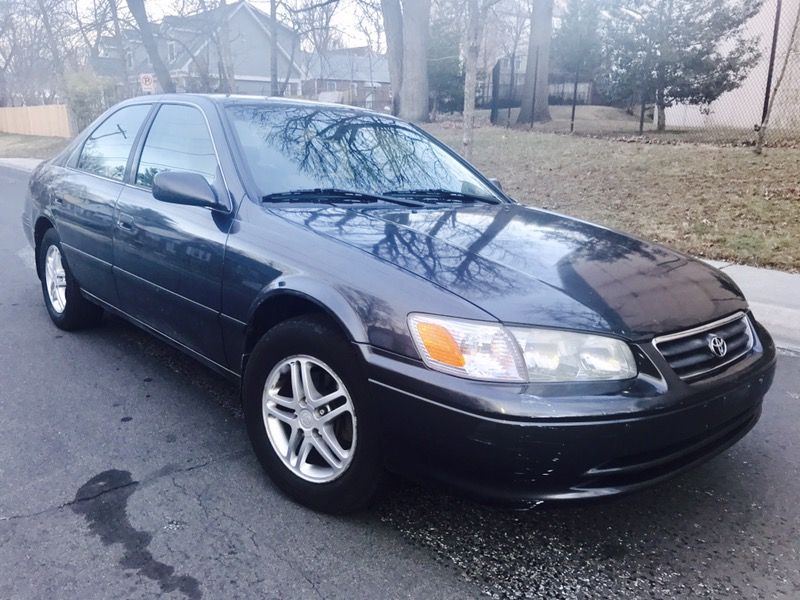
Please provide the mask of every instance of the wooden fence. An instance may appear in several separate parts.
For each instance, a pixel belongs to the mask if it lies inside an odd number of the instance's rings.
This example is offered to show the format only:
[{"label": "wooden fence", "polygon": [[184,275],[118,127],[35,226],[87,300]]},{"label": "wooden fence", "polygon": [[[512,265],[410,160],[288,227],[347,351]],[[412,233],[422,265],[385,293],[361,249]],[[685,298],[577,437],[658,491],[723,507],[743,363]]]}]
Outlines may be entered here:
[{"label": "wooden fence", "polygon": [[69,138],[72,137],[70,122],[66,105],[61,104],[45,105],[14,107],[0,107],[0,132],[19,134]]}]

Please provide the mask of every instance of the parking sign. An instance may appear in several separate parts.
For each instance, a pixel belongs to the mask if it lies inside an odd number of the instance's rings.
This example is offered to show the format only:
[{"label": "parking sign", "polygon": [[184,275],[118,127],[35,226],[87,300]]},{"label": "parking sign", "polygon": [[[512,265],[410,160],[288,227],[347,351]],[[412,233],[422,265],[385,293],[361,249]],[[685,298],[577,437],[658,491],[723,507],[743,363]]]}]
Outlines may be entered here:
[{"label": "parking sign", "polygon": [[149,73],[142,73],[139,77],[139,81],[142,92],[146,94],[152,94],[156,92],[155,85],[155,80],[153,74]]}]

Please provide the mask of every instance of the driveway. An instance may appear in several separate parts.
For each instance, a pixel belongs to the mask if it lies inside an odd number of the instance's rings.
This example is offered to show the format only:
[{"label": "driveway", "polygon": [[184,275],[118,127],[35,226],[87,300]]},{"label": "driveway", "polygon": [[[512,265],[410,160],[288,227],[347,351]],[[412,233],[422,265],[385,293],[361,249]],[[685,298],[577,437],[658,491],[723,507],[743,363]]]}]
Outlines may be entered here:
[{"label": "driveway", "polygon": [[0,416],[0,598],[349,598],[498,598],[798,596],[800,585],[800,356],[782,353],[775,387],[768,396],[762,421],[743,441],[702,467],[648,491],[600,505],[515,512],[496,511],[405,482],[396,482],[381,505],[357,517],[337,518],[315,514],[286,500],[263,475],[249,448],[234,386],[176,351],[118,319],[108,317],[101,328],[69,335],[56,329],[48,319],[20,223],[26,173],[0,168]]}]

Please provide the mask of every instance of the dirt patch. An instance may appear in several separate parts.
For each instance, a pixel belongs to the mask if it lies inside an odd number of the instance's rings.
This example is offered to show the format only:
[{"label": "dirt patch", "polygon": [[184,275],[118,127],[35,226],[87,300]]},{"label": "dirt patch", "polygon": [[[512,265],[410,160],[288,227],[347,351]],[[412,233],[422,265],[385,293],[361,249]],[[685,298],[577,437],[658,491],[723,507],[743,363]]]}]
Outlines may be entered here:
[{"label": "dirt patch", "polygon": [[[748,148],[722,147],[700,144],[654,144],[626,142],[494,127],[480,127],[475,130],[474,162],[486,175],[499,178],[508,192],[522,202],[579,217],[654,240],[698,256],[789,270],[800,270],[800,149],[772,149],[759,158]],[[460,128],[445,123],[426,126],[429,131],[457,149],[460,143]]]}]

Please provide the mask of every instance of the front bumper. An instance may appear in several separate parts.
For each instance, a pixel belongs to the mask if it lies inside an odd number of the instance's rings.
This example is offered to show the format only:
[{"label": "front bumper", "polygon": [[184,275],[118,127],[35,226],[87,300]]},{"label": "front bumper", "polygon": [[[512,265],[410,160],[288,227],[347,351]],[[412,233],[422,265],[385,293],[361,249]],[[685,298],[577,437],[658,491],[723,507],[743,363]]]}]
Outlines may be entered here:
[{"label": "front bumper", "polygon": [[406,474],[437,481],[479,499],[523,506],[541,501],[581,500],[627,493],[659,482],[712,457],[742,438],[760,418],[763,398],[772,383],[775,366],[775,348],[766,330],[755,324],[760,342],[747,357],[706,381],[688,384],[677,378],[650,344],[642,344],[637,350],[641,374],[634,380],[612,384],[542,385],[491,384],[466,380],[434,372],[415,362],[362,347],[368,366],[372,396],[382,415],[389,467]]}]

